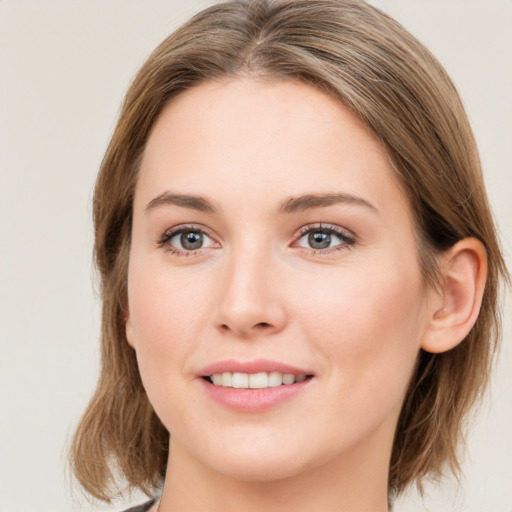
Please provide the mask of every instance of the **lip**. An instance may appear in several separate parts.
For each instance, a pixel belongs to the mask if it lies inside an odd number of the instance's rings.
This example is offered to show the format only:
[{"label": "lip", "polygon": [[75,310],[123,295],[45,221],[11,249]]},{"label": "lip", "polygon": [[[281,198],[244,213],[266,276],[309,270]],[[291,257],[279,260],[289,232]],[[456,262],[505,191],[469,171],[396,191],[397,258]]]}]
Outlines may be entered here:
[{"label": "lip", "polygon": [[233,388],[214,385],[204,377],[210,376],[216,373],[232,372],[249,373],[272,372],[291,373],[297,376],[313,376],[313,372],[276,361],[260,359],[246,362],[230,360],[216,362],[203,368],[198,375],[201,386],[209,398],[222,406],[237,412],[248,413],[264,412],[294,398],[306,391],[314,379],[310,377],[303,381],[292,384],[260,389],[247,389]]}]

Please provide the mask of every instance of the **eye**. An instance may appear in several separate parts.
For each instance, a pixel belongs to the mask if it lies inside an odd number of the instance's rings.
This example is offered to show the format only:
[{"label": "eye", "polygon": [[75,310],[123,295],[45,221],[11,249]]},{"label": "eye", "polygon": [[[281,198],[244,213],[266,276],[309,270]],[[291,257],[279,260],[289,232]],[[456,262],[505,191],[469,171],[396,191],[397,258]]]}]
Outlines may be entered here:
[{"label": "eye", "polygon": [[337,250],[347,248],[355,243],[355,237],[343,229],[333,225],[325,226],[320,225],[318,226],[306,226],[299,231],[300,237],[293,245],[316,251],[320,251],[331,252],[328,250]]},{"label": "eye", "polygon": [[159,242],[159,245],[167,247],[171,252],[178,253],[187,253],[215,246],[216,243],[204,230],[197,227],[184,227],[182,226],[171,229],[164,234]]}]

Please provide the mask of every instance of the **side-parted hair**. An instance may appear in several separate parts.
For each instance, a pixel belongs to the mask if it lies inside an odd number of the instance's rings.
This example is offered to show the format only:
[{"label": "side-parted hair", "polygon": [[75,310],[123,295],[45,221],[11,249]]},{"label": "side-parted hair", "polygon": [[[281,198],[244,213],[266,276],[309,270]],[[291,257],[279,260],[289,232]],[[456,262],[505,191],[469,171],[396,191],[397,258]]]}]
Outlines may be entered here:
[{"label": "side-parted hair", "polygon": [[488,259],[488,275],[480,315],[466,339],[447,353],[433,354],[421,351],[400,415],[391,456],[389,479],[390,496],[400,494],[408,484],[430,477],[437,478],[447,469],[459,473],[459,447],[464,436],[464,419],[485,388],[500,332],[499,282],[508,278],[484,187],[477,148],[461,100],[448,75],[433,55],[398,23],[374,7],[357,0],[236,0],[215,5],[199,13],[160,44],[140,69],[126,95],[115,131],[99,171],[94,196],[95,256],[101,279],[102,313],[102,367],[97,389],[75,433],[70,455],[73,472],[88,493],[107,502],[117,493],[115,482],[120,474],[130,488],[138,488],[150,494],[166,474],[169,434],[153,410],[140,380],[135,354],[126,339],[127,278],[134,193],[142,155],[150,133],[163,108],[179,94],[206,81],[248,77],[258,80],[290,80],[315,86],[343,103],[382,141],[394,165],[398,179],[412,207],[415,222],[419,261],[427,286],[435,286],[438,279],[437,256],[465,237],[476,237],[484,244]]}]

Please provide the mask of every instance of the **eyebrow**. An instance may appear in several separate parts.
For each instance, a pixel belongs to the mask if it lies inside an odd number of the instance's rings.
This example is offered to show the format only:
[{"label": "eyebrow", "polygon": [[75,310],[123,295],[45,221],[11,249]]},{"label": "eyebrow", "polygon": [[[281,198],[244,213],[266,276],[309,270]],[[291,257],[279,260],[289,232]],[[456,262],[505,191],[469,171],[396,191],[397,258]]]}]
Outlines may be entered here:
[{"label": "eyebrow", "polygon": [[[282,202],[278,212],[283,213],[293,213],[310,209],[325,207],[341,203],[363,206],[377,213],[377,208],[366,200],[360,197],[345,193],[312,193],[295,197],[291,197]],[[207,213],[217,213],[218,209],[211,204],[208,200],[201,196],[164,192],[150,201],[146,207],[146,212],[156,208],[162,205],[172,205],[195,210]]]},{"label": "eyebrow", "polygon": [[146,207],[146,212],[162,205],[173,205],[185,208],[193,209],[199,211],[209,213],[216,213],[217,209],[207,200],[201,196],[181,194],[176,194],[168,192],[164,192],[150,201]]},{"label": "eyebrow", "polygon": [[282,213],[292,213],[306,210],[314,208],[326,207],[340,203],[344,203],[362,206],[375,212],[379,212],[376,207],[366,200],[360,197],[345,193],[313,193],[289,198],[283,202],[279,210]]}]

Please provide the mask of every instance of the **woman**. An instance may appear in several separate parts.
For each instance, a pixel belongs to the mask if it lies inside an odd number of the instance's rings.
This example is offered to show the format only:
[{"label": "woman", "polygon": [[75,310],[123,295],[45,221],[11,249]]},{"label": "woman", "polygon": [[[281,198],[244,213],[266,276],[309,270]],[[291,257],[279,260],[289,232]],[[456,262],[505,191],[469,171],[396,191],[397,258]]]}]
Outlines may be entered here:
[{"label": "woman", "polygon": [[75,436],[72,455],[75,473],[88,493],[109,501],[116,467],[131,486],[151,494],[163,482],[162,498],[143,507],[166,512],[177,510],[388,510],[389,502],[409,484],[440,475],[445,466],[456,472],[464,418],[484,388],[499,331],[498,287],[506,273],[485,193],[475,144],[462,104],[449,78],[434,57],[398,24],[374,8],[356,0],[227,2],[203,11],[161,44],[141,69],[126,96],[120,118],[98,177],[94,198],[95,248],[103,286],[103,367],[98,388]]}]

